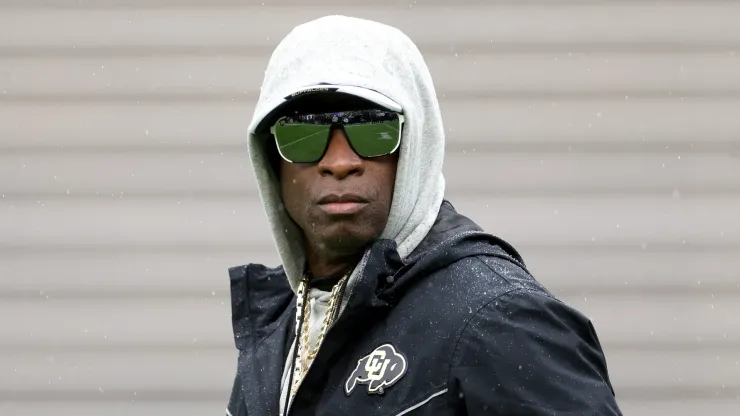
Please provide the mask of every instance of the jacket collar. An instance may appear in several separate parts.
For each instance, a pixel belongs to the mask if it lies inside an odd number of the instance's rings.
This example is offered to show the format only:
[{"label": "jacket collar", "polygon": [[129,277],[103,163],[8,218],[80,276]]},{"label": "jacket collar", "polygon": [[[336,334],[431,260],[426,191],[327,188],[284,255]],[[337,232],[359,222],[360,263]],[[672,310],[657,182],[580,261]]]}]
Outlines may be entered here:
[{"label": "jacket collar", "polygon": [[235,342],[238,349],[245,350],[250,340],[263,339],[276,329],[289,314],[290,310],[294,307],[294,296],[286,277],[281,267],[271,268],[258,264],[251,264],[229,268],[231,294],[232,322]]}]

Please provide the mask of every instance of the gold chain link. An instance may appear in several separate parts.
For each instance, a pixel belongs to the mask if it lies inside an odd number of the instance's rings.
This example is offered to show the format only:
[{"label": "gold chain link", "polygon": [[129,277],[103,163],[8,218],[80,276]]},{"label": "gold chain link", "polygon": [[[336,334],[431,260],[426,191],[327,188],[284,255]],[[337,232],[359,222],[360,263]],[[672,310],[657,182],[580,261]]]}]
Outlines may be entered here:
[{"label": "gold chain link", "polygon": [[331,323],[339,303],[338,296],[339,291],[348,276],[343,277],[332,289],[329,300],[327,311],[324,317],[319,335],[313,347],[309,348],[310,334],[310,323],[311,305],[310,300],[304,303],[304,299],[308,299],[305,295],[308,288],[308,280],[305,275],[301,280],[298,290],[296,320],[296,335],[298,327],[302,322],[302,326],[301,331],[302,335],[296,348],[298,348],[298,359],[295,364],[293,385],[291,387],[291,395],[294,396],[300,383],[307,372],[310,365],[315,358]]}]

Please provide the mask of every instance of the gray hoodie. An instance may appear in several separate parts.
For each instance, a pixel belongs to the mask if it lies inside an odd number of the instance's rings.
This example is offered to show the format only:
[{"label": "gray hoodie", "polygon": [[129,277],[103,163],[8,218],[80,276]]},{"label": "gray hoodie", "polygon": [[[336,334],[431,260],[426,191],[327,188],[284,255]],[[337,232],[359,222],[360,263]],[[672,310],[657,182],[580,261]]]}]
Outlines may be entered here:
[{"label": "gray hoodie", "polygon": [[[295,27],[278,45],[268,63],[260,95],[249,130],[248,147],[259,191],[278,252],[292,289],[296,291],[305,266],[305,254],[300,231],[288,215],[282,203],[280,184],[272,169],[265,150],[265,141],[271,139],[263,122],[295,93],[318,85],[332,85],[402,112],[405,118],[394,192],[389,219],[381,237],[395,240],[401,258],[408,256],[428,233],[436,218],[444,195],[445,183],[442,172],[445,138],[441,114],[432,78],[421,54],[413,42],[400,30],[377,22],[342,16],[327,16]],[[311,293],[310,346],[314,342],[326,312],[328,294],[312,288]],[[343,305],[351,295],[354,282],[363,271],[364,257],[349,279]],[[281,412],[285,408],[287,380],[291,364],[289,359],[284,370],[281,404]]]}]

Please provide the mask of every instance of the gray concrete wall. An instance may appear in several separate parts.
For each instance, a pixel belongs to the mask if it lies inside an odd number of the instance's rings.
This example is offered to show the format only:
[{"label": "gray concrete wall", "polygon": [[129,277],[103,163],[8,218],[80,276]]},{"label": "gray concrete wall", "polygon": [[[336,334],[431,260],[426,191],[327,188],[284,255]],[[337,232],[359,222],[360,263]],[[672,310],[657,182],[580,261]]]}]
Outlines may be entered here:
[{"label": "gray concrete wall", "polygon": [[604,345],[617,394],[626,415],[740,414],[740,63],[740,3],[733,1],[458,1],[219,0],[0,0],[0,415],[222,415],[236,364],[231,336],[227,267],[252,261],[277,262],[250,172],[244,138],[269,52],[293,24],[338,11],[399,25],[421,46],[435,79],[448,131],[447,177],[449,197],[462,212],[519,247],[539,280],[592,318]]}]

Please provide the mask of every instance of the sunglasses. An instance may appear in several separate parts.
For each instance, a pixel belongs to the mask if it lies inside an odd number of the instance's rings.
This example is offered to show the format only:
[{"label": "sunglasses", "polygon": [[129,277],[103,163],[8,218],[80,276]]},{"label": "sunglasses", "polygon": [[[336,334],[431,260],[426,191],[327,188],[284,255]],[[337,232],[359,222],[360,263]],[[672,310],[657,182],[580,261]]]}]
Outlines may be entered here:
[{"label": "sunglasses", "polygon": [[275,138],[277,148],[282,158],[289,162],[296,163],[315,163],[322,159],[327,149],[332,129],[338,127],[342,127],[352,149],[360,156],[366,158],[377,157],[394,153],[400,145],[402,128],[404,120],[403,115],[392,111],[382,110],[360,110],[356,111],[335,112],[316,114],[304,114],[281,117],[269,130]]}]

